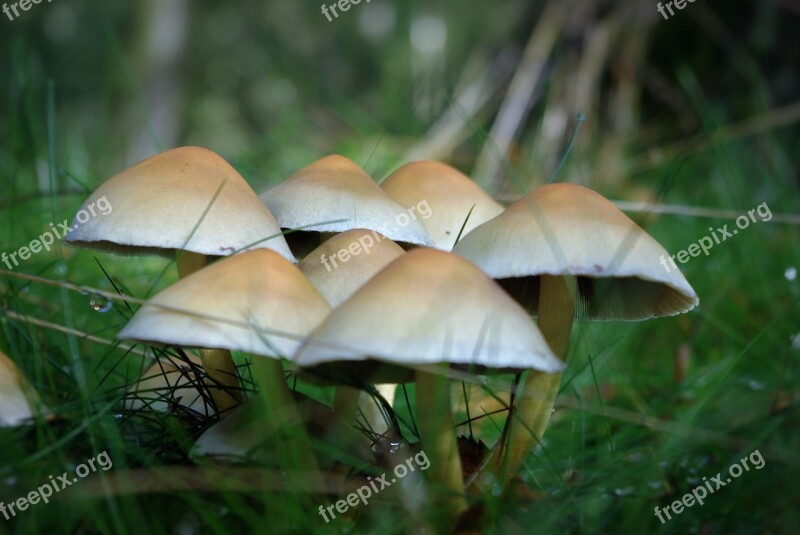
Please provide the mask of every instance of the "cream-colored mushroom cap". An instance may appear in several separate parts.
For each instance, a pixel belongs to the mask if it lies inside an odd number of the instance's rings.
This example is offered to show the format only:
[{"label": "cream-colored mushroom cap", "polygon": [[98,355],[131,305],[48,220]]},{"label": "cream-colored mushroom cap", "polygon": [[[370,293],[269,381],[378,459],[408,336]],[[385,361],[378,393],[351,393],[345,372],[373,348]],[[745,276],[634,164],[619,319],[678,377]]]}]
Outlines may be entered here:
[{"label": "cream-colored mushroom cap", "polygon": [[334,311],[309,337],[294,359],[301,367],[340,361],[363,361],[367,359],[404,366],[440,363],[444,362],[495,368],[530,368],[550,372],[560,371],[563,365],[553,354],[525,311],[475,266],[452,254],[429,249],[415,249],[398,258]]},{"label": "cream-colored mushroom cap", "polygon": [[290,261],[296,262],[273,216],[238,172],[216,153],[200,147],[182,147],[160,153],[114,176],[99,187],[83,204],[65,240],[70,245],[121,254],[154,254],[169,255],[175,250],[184,250],[209,256],[226,256],[246,249],[265,248],[274,250]]},{"label": "cream-colored mushroom cap", "polygon": [[653,317],[673,315],[689,311],[699,302],[695,292],[678,269],[667,271],[661,263],[661,259],[671,257],[664,248],[603,196],[587,188],[572,184],[560,183],[539,187],[507,208],[501,215],[473,230],[458,243],[453,251],[474,263],[495,279],[533,313],[538,308],[539,275],[577,275],[579,298],[576,304],[576,318],[580,320],[641,320]]},{"label": "cream-colored mushroom cap", "polygon": [[377,231],[395,241],[427,246],[433,244],[421,222],[400,205],[394,201],[354,162],[342,156],[332,155],[313,162],[282,183],[268,190],[260,197],[274,215],[282,228],[324,232],[339,232],[359,228]]},{"label": "cream-colored mushroom cap", "polygon": [[369,280],[389,264],[405,252],[400,246],[376,232],[363,229],[355,229],[337,235],[329,239],[305,257],[298,267],[321,294],[334,308],[350,297]]},{"label": "cream-colored mushroom cap", "polygon": [[[139,380],[128,392],[124,404],[127,409],[136,411],[146,409],[158,412],[169,412],[176,405],[200,415],[209,415],[214,412],[211,400],[207,403],[200,389],[201,385],[201,380],[188,365],[176,360],[171,362],[156,363],[143,372]],[[198,370],[203,368],[200,359],[188,353],[191,362],[196,365]]]},{"label": "cream-colored mushroom cap", "polygon": [[331,307],[295,266],[273,251],[265,249],[257,249],[225,258],[183,279],[159,293],[142,306],[118,336],[119,338],[189,347],[224,349],[248,352],[258,355],[274,357],[292,357],[303,338],[330,313]]},{"label": "cream-colored mushroom cap", "polygon": [[37,400],[36,394],[14,362],[0,351],[0,427],[11,427],[19,425],[33,417],[34,413],[31,403]]},{"label": "cream-colored mushroom cap", "polygon": [[481,224],[497,216],[503,211],[503,207],[496,202],[468,177],[451,166],[435,161],[420,161],[407,164],[398,169],[381,184],[381,188],[394,200],[408,209],[414,208],[438,249],[450,251],[453,247],[461,229],[464,225],[462,236]]}]

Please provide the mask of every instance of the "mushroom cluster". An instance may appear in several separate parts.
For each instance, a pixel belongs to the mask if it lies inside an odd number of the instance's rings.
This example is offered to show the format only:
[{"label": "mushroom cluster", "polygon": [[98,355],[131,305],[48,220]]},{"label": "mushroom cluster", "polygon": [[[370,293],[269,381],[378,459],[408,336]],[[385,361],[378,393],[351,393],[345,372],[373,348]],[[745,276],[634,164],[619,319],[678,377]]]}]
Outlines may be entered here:
[{"label": "mushroom cluster", "polygon": [[[323,157],[259,196],[227,162],[209,150],[188,146],[159,154],[108,180],[86,202],[105,195],[115,210],[107,217],[93,220],[68,237],[71,244],[121,254],[158,254],[176,258],[180,280],[148,300],[119,334],[119,338],[197,350],[218,416],[235,413],[207,431],[195,453],[243,457],[258,443],[246,429],[260,429],[266,441],[280,433],[294,441],[283,451],[316,468],[320,454],[297,434],[286,435],[283,430],[302,428],[311,409],[334,428],[353,426],[359,416],[376,436],[390,431],[381,417],[398,384],[416,383],[415,410],[421,444],[432,462],[426,477],[440,493],[436,500],[455,514],[466,509],[465,488],[509,479],[546,430],[566,360],[573,321],[639,320],[682,313],[698,305],[697,295],[679,272],[666,273],[658,264],[664,248],[606,199],[587,188],[565,183],[541,186],[505,209],[458,170],[439,162],[414,162],[399,168],[379,186],[354,162],[342,156]],[[527,373],[515,394],[501,438],[469,481],[465,481],[451,406],[450,382],[452,377]],[[230,351],[251,354],[254,374],[269,421],[255,426]],[[332,410],[299,396],[285,381],[289,371],[301,381],[335,388]],[[186,406],[196,402],[185,382],[153,384],[154,366],[142,378],[150,389],[181,388]],[[373,399],[376,391],[388,398],[383,406]]]}]

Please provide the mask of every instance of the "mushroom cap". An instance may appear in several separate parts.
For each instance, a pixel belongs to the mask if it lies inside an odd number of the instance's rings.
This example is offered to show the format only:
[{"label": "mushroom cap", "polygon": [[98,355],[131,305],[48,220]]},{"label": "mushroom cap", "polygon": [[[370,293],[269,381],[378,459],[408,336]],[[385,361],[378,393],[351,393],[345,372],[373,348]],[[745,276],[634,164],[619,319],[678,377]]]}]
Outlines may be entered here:
[{"label": "mushroom cap", "polygon": [[399,168],[381,184],[381,188],[395,201],[407,208],[425,206],[429,212],[428,218],[422,217],[422,222],[432,239],[436,248],[448,251],[452,249],[465,221],[463,236],[473,229],[503,212],[503,206],[496,202],[468,177],[456,169],[443,163],[434,161],[420,161],[407,164]]},{"label": "mushroom cap", "polygon": [[539,275],[576,275],[580,297],[576,305],[576,320],[639,320],[688,312],[699,303],[697,295],[679,270],[666,271],[660,262],[662,256],[670,256],[661,245],[603,196],[587,188],[573,184],[559,183],[539,187],[511,205],[499,216],[473,230],[456,245],[454,252],[471,261],[500,282],[517,300],[534,312],[538,306]]},{"label": "mushroom cap", "polygon": [[430,249],[415,249],[399,257],[335,310],[309,337],[297,353],[295,360],[299,366],[313,366],[331,362],[372,360],[406,367],[444,362],[494,368],[531,368],[549,372],[560,371],[564,366],[553,354],[526,312],[495,283],[473,265],[454,255]]},{"label": "mushroom cap", "polygon": [[407,210],[393,200],[352,160],[338,155],[332,155],[316,161],[299,171],[287,180],[263,193],[261,199],[275,216],[282,228],[324,232],[341,232],[357,228],[374,230],[395,241],[427,246],[433,244],[421,222],[409,214]]},{"label": "mushroom cap", "polygon": [[[129,391],[124,404],[127,409],[137,411],[145,408],[158,412],[166,413],[170,410],[172,402],[181,407],[202,415],[213,413],[211,403],[207,404],[203,395],[197,387],[200,380],[188,367],[178,366],[171,362],[156,363],[143,372],[139,380]],[[202,366],[200,359],[188,353],[190,360],[199,367]]]},{"label": "mushroom cap", "polygon": [[[300,270],[329,303],[334,308],[350,297],[369,280],[394,260],[404,254],[404,250],[394,242],[375,232],[362,229],[353,229],[330,238],[304,258],[298,266]],[[340,251],[344,251],[350,256],[348,260],[343,262],[344,255],[339,256]]]},{"label": "mushroom cap", "polygon": [[0,427],[13,427],[21,424],[35,416],[31,402],[37,400],[37,395],[14,362],[0,351]]},{"label": "mushroom cap", "polygon": [[181,280],[159,293],[142,306],[117,337],[125,339],[190,347],[225,349],[278,358],[292,356],[303,338],[330,313],[331,307],[294,265],[273,251],[266,249],[257,249],[223,259]]},{"label": "mushroom cap", "polygon": [[[82,223],[76,217],[65,240],[70,245],[119,254],[156,254],[168,256],[176,249],[212,256],[227,256],[243,250],[265,248],[274,250],[290,261],[296,262],[273,216],[238,172],[216,153],[201,147],[181,147],[157,154],[116,175],[101,185],[83,204],[79,213],[96,214]],[[224,182],[219,195],[213,198]]]}]

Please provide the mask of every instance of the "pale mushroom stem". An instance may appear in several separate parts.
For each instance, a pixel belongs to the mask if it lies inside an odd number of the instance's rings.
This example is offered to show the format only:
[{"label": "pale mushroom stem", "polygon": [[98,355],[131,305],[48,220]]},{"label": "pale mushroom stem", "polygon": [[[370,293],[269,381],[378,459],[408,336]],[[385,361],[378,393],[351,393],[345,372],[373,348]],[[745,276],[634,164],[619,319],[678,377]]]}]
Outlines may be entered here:
[{"label": "pale mushroom stem", "polygon": [[[493,473],[500,473],[502,480],[506,482],[514,476],[526,457],[536,447],[548,426],[562,378],[562,373],[548,374],[531,370],[517,395],[517,402],[512,416],[509,421],[505,436],[505,455],[495,455],[494,462],[503,464]],[[538,312],[538,326],[545,339],[556,356],[566,362],[575,310],[577,283],[575,277],[569,277],[542,275],[540,279],[540,292]]]},{"label": "pale mushroom stem", "polygon": [[[391,426],[382,408],[373,397],[366,393],[362,393],[361,401],[359,405],[361,411],[367,424],[371,430],[377,434],[384,434]],[[396,384],[382,384],[375,387],[378,393],[390,406],[394,406],[395,395],[398,385]]]},{"label": "pale mushroom stem", "polygon": [[416,393],[418,425],[422,446],[430,460],[430,468],[427,474],[430,481],[448,495],[441,499],[441,503],[453,517],[464,511],[467,506],[464,489],[463,474],[450,404],[449,378],[444,374],[416,370]]},{"label": "pale mushroom stem", "polygon": [[[333,410],[338,414],[350,425],[357,421],[359,414],[363,415],[363,422],[365,427],[376,434],[383,434],[388,428],[384,414],[375,399],[367,392],[349,386],[337,386],[335,392],[333,402]],[[397,386],[396,384],[376,385],[377,392],[392,406],[394,397]]]},{"label": "pale mushroom stem", "polygon": [[296,479],[291,482],[294,488],[306,489],[311,492],[318,492],[323,488],[321,474],[315,454],[309,443],[301,415],[286,382],[280,360],[255,356],[253,362],[253,375],[259,386],[259,394],[266,414],[263,438],[276,445],[279,460],[282,467],[290,469],[285,476]]},{"label": "pale mushroom stem", "polygon": [[[361,410],[364,414],[364,427],[370,431],[370,424],[367,411],[374,403],[371,397],[366,393],[357,388],[341,385],[336,387],[333,402],[333,410],[339,417],[342,436],[348,436],[346,431],[354,429],[361,429],[358,420],[358,415]],[[351,441],[342,443],[341,446],[344,451],[350,451],[356,447],[356,443]]]},{"label": "pale mushroom stem", "polygon": [[333,410],[341,417],[343,422],[348,425],[353,425],[357,417],[361,396],[361,390],[353,387],[345,386],[337,386],[335,390],[333,402]]},{"label": "pale mushroom stem", "polygon": [[[236,368],[229,350],[217,349],[200,349],[199,353],[205,373],[207,377],[206,382],[216,406],[218,413],[223,414],[242,402],[241,387]],[[177,262],[179,277],[182,279],[203,268],[209,263],[207,256],[186,251],[177,251]]]}]

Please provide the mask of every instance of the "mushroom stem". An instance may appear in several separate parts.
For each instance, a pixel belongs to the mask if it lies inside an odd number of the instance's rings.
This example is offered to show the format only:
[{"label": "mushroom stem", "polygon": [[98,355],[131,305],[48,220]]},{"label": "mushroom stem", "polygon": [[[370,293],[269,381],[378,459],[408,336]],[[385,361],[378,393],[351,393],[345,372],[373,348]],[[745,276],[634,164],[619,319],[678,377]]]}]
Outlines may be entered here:
[{"label": "mushroom stem", "polygon": [[288,468],[287,478],[294,474],[303,474],[295,483],[303,488],[319,489],[322,482],[316,456],[309,442],[298,407],[284,377],[284,371],[280,361],[275,359],[255,356],[253,360],[253,375],[259,386],[259,393],[265,413],[264,439],[276,445],[279,460],[282,468]]},{"label": "mushroom stem", "polygon": [[[219,349],[199,349],[199,353],[206,376],[206,382],[216,406],[217,412],[222,415],[242,402],[241,386],[235,365],[232,358],[230,351]],[[179,278],[183,279],[208,265],[208,260],[207,256],[187,251],[179,250],[176,255]]]},{"label": "mushroom stem", "polygon": [[[509,418],[504,436],[504,455],[496,455],[493,462],[503,464],[493,473],[500,473],[501,480],[506,482],[514,476],[526,457],[538,444],[548,425],[562,378],[562,373],[548,374],[533,370],[528,374],[517,396],[517,402],[513,413]],[[566,361],[574,316],[577,285],[576,277],[564,276],[541,275],[540,280],[540,290],[538,314],[538,326],[555,355]]]},{"label": "mushroom stem", "polygon": [[[383,434],[388,427],[385,416],[377,400],[372,397],[369,392],[346,386],[338,386],[335,391],[333,402],[333,410],[351,426],[356,422],[360,414],[363,419],[364,426],[370,431],[377,434]],[[384,398],[389,405],[393,404],[394,396],[397,386],[396,384],[375,385],[378,394]]]},{"label": "mushroom stem", "polygon": [[206,381],[216,405],[219,414],[223,415],[242,402],[242,392],[236,368],[231,355],[230,351],[222,349],[198,349],[199,354],[206,376]]},{"label": "mushroom stem", "polygon": [[[386,418],[390,416],[385,413],[383,408],[369,393],[363,392],[359,406],[360,410],[369,429],[376,434],[385,434],[392,426],[391,422]],[[383,384],[374,386],[377,392],[389,406],[394,406],[394,399],[398,384]]]},{"label": "mushroom stem", "polygon": [[421,370],[416,370],[416,393],[418,425],[423,449],[429,457],[431,465],[428,474],[430,481],[439,487],[438,491],[448,493],[440,501],[443,506],[447,508],[453,517],[463,512],[467,506],[464,489],[462,469],[450,404],[449,380],[444,368],[441,373],[432,373]]},{"label": "mushroom stem", "polygon": [[357,417],[360,399],[361,399],[361,391],[357,388],[346,386],[338,386],[335,390],[333,402],[333,409],[339,416],[346,425],[353,425]]}]

